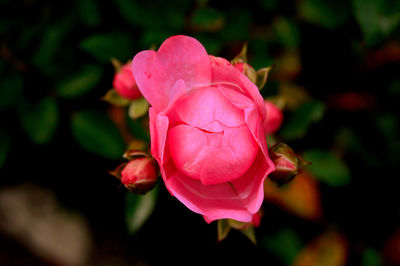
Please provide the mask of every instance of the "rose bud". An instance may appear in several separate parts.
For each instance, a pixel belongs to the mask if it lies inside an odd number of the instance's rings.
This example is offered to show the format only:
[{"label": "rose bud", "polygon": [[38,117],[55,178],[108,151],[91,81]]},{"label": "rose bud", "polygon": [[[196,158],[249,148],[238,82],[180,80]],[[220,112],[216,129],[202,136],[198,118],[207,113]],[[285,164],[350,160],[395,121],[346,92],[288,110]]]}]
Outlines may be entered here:
[{"label": "rose bud", "polygon": [[265,100],[265,106],[267,111],[265,120],[264,121],[264,125],[265,133],[268,134],[272,134],[276,132],[281,126],[283,121],[283,114],[281,110],[273,103],[271,101]]},{"label": "rose bud", "polygon": [[255,84],[256,84],[257,80],[257,74],[253,67],[246,63],[242,62],[238,62],[233,64],[233,66],[237,69],[243,74],[247,77],[249,78],[249,80]]},{"label": "rose bud", "polygon": [[127,63],[121,67],[120,71],[115,74],[114,77],[113,82],[113,86],[118,93],[119,94],[123,97],[132,100],[141,97],[141,94],[139,90],[135,80],[133,76],[131,67],[131,63]]},{"label": "rose bud", "polygon": [[142,158],[137,158],[130,161],[126,164],[121,172],[121,183],[128,189],[135,193],[142,194],[152,189],[155,185],[157,181],[157,174],[155,168],[153,164],[153,159],[148,157],[140,157]]},{"label": "rose bud", "polygon": [[272,147],[269,151],[270,157],[275,165],[275,171],[270,174],[269,177],[272,181],[276,182],[280,185],[286,183],[290,181],[299,173],[299,169],[303,164],[303,162],[286,143],[278,143]]}]

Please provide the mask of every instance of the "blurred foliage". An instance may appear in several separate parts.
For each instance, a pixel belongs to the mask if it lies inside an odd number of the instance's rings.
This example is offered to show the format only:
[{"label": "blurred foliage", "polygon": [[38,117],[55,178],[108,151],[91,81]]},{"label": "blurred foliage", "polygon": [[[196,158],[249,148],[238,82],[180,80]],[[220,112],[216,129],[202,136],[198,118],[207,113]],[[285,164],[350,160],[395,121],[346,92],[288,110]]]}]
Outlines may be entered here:
[{"label": "blurred foliage", "polygon": [[82,110],[75,113],[72,117],[71,124],[71,128],[73,135],[78,143],[87,150],[94,153],[111,159],[117,159],[121,157],[124,151],[125,145],[117,128],[105,114],[91,110]]},{"label": "blurred foliage", "polygon": [[[295,1],[257,0],[250,3],[206,0],[150,1],[120,0],[112,1],[76,0],[67,5],[55,1],[19,0],[0,0],[0,188],[24,182],[38,183],[54,190],[67,205],[89,219],[98,238],[92,265],[103,263],[104,240],[119,247],[119,255],[131,258],[124,265],[143,263],[137,257],[156,264],[169,256],[154,256],[154,251],[190,253],[199,248],[215,245],[216,225],[203,226],[201,217],[193,216],[173,202],[168,207],[170,196],[161,187],[141,197],[118,190],[118,182],[107,175],[107,171],[117,164],[128,145],[148,148],[142,141],[150,142],[147,117],[132,120],[129,116],[139,117],[148,107],[121,102],[121,116],[114,116],[102,98],[111,87],[114,70],[110,61],[113,57],[125,63],[141,50],[157,47],[171,35],[186,34],[197,38],[211,54],[232,59],[247,41],[249,63],[256,69],[272,66],[267,83],[261,92],[264,97],[278,97],[284,104],[285,124],[272,140],[286,142],[311,163],[292,183],[279,187],[267,181],[265,185],[264,217],[260,227],[255,230],[259,246],[242,249],[244,240],[241,234],[234,234],[219,244],[217,250],[224,263],[237,262],[232,254],[246,254],[245,264],[261,258],[275,265],[305,265],[310,258],[322,265],[358,265],[395,265],[398,261],[398,239],[387,240],[400,226],[397,186],[395,180],[400,158],[398,102],[400,98],[400,0],[303,0]],[[0,239],[0,258],[14,253],[5,251]],[[105,240],[103,230],[118,238]],[[126,240],[126,230],[136,235]],[[146,220],[151,226],[142,226]]]},{"label": "blurred foliage", "polygon": [[292,265],[293,262],[296,256],[300,251],[303,245],[299,237],[293,229],[289,228],[282,228],[281,230],[271,235],[262,238],[261,243],[264,247],[280,257],[281,260],[285,262],[285,265]]},{"label": "blurred foliage", "polygon": [[128,230],[129,233],[132,234],[136,233],[143,225],[147,220],[153,211],[155,207],[157,199],[158,191],[158,187],[148,192],[144,195],[145,196],[131,193],[126,193],[126,217],[125,217]]}]

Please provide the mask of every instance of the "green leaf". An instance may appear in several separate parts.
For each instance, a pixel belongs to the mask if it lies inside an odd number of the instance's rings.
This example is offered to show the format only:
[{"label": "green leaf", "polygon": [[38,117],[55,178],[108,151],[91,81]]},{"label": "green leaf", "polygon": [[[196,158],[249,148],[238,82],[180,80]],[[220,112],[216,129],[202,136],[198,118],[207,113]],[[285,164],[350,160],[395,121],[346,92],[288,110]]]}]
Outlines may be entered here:
[{"label": "green leaf", "polygon": [[273,253],[277,256],[287,265],[291,265],[295,258],[302,248],[302,244],[301,241],[295,232],[290,228],[284,228],[279,231],[273,235],[265,236],[261,238],[261,245],[265,248]]},{"label": "green leaf", "polygon": [[142,8],[141,7],[136,1],[124,0],[115,0],[114,2],[116,5],[122,17],[129,23],[134,26],[140,25],[145,27],[147,25],[145,25],[148,20],[146,16],[146,12],[143,12]]},{"label": "green leaf", "polygon": [[36,66],[40,68],[44,67],[50,64],[62,46],[62,42],[65,37],[72,28],[73,24],[72,16],[65,16],[59,21],[55,23],[50,24],[46,31],[45,31],[41,41],[37,50],[34,54],[33,61]]},{"label": "green leaf", "polygon": [[125,145],[117,128],[108,117],[106,114],[92,110],[83,110],[74,114],[71,119],[71,127],[72,133],[77,142],[86,150],[95,154],[111,159],[117,159],[123,156]]},{"label": "green leaf", "polygon": [[19,113],[20,122],[23,129],[30,139],[37,144],[45,144],[51,141],[58,124],[59,115],[58,112],[58,108],[56,100],[52,98],[45,98],[35,104],[22,107]]},{"label": "green leaf", "polygon": [[141,119],[135,120],[131,119],[128,114],[126,121],[129,129],[135,137],[148,142],[150,140],[148,132],[148,127],[149,129],[148,122],[145,126],[142,122]]},{"label": "green leaf", "polygon": [[307,166],[307,168],[313,175],[317,179],[333,187],[337,187],[345,185],[349,183],[351,179],[349,170],[347,166],[341,159],[331,152],[325,150],[319,149],[312,149],[304,152],[303,157],[306,161],[311,162],[311,165]]},{"label": "green leaf", "polygon": [[273,26],[278,41],[288,48],[296,48],[299,46],[300,40],[300,32],[298,27],[296,23],[290,19],[285,17],[280,17],[274,21]]},{"label": "green leaf", "polygon": [[78,12],[81,20],[83,24],[89,27],[94,27],[98,26],[101,22],[101,15],[99,9],[95,0],[78,0],[77,3]]},{"label": "green leaf", "polygon": [[14,74],[12,75],[7,76],[1,81],[0,86],[0,110],[6,109],[11,107],[15,107],[21,97],[23,84],[22,79],[19,75]]},{"label": "green leaf", "polygon": [[383,262],[380,254],[377,250],[370,248],[366,248],[362,254],[362,266],[379,266],[383,265]]},{"label": "green leaf", "polygon": [[5,162],[11,145],[10,144],[10,139],[4,129],[0,128],[0,169],[2,168]]},{"label": "green leaf", "polygon": [[141,97],[140,98],[133,100],[130,105],[129,108],[128,114],[130,118],[135,119],[137,119],[143,116],[147,113],[149,108],[149,104],[145,98]]},{"label": "green leaf", "polygon": [[325,112],[325,108],[324,103],[320,101],[313,100],[305,103],[289,117],[287,121],[281,130],[281,135],[286,141],[303,138],[306,134],[310,125],[321,120]]},{"label": "green leaf", "polygon": [[80,72],[59,83],[56,88],[57,91],[60,97],[65,98],[71,99],[72,98],[76,98],[82,96],[86,94],[96,86],[101,78],[103,72],[101,68],[93,65],[86,65]]},{"label": "green leaf", "polygon": [[223,16],[220,12],[215,9],[211,8],[200,8],[202,9],[197,9],[193,15],[191,22],[193,26],[202,30],[209,31],[217,31],[222,28],[225,22],[225,20]]},{"label": "green leaf", "polygon": [[130,234],[135,234],[143,225],[148,219],[152,213],[155,207],[158,195],[158,188],[157,185],[154,189],[148,192],[144,195],[140,195],[132,193],[127,193],[126,202],[126,209],[125,213],[127,229]]},{"label": "green leaf", "polygon": [[354,15],[360,27],[364,37],[364,41],[369,45],[373,45],[377,44],[382,41],[382,39],[392,33],[396,28],[400,22],[400,6],[399,1],[383,0],[353,0],[353,9]]},{"label": "green leaf", "polygon": [[349,9],[350,11],[349,1],[345,0],[306,0],[301,2],[299,9],[300,16],[309,22],[329,29],[333,29],[338,27],[344,24],[349,17],[350,14]]},{"label": "green leaf", "polygon": [[83,40],[80,44],[80,48],[90,54],[98,60],[104,63],[108,63],[112,57],[119,59],[121,61],[125,61],[131,58],[134,53],[133,49],[134,45],[134,41],[131,36],[131,33],[127,33],[113,32],[114,33],[102,34],[98,34],[92,35]]},{"label": "green leaf", "polygon": [[130,101],[130,100],[125,98],[118,94],[118,92],[114,89],[109,89],[103,98],[102,99],[110,104],[121,107],[125,107],[129,105]]}]

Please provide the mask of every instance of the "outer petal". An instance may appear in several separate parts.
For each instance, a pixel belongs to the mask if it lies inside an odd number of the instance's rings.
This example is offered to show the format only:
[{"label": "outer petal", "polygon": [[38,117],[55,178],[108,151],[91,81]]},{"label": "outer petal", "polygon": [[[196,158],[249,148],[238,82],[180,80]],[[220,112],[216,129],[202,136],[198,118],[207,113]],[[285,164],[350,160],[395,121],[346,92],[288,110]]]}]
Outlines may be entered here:
[{"label": "outer petal", "polygon": [[202,45],[195,39],[191,37],[178,35],[168,38],[161,46],[157,52],[150,50],[142,51],[135,56],[132,61],[132,71],[141,93],[158,112],[162,111],[168,104],[175,93],[173,90],[174,85],[180,78],[184,81],[187,89],[197,86],[203,86],[210,83],[211,79],[211,72],[210,61],[206,51]]},{"label": "outer petal", "polygon": [[160,166],[162,165],[164,158],[165,145],[166,141],[169,122],[168,117],[161,114],[157,114],[154,108],[149,108],[149,123],[151,139],[151,153],[158,162]]},{"label": "outer petal", "polygon": [[256,85],[254,84],[244,75],[237,69],[230,64],[226,59],[218,57],[210,56],[211,65],[212,71],[212,83],[228,83],[236,85],[240,88],[242,93],[251,99],[255,102],[263,122],[266,112],[263,99]]},{"label": "outer petal", "polygon": [[234,188],[228,183],[204,186],[200,181],[189,178],[178,172],[177,172],[169,178],[167,182],[167,185],[172,193],[174,195],[189,209],[206,217],[206,221],[210,222],[214,220],[229,218],[245,222],[250,222],[253,214],[249,212]]}]

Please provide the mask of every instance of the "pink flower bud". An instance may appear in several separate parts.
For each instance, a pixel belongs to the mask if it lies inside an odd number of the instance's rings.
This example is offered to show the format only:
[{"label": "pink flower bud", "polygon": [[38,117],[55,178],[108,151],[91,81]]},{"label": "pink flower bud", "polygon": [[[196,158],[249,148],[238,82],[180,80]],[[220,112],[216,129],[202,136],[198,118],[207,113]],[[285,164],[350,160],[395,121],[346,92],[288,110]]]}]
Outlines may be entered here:
[{"label": "pink flower bud", "polygon": [[250,65],[246,63],[242,62],[238,62],[233,64],[233,66],[237,69],[243,74],[247,77],[249,78],[249,80],[255,84],[256,84],[257,80],[257,74],[253,67]]},{"label": "pink flower bud", "polygon": [[126,63],[128,64],[123,65],[119,72],[117,72],[114,76],[113,82],[113,86],[118,93],[119,94],[123,97],[132,100],[140,97],[141,96],[141,92],[139,90],[135,80],[133,76],[131,67],[131,63]]},{"label": "pink flower bud", "polygon": [[134,159],[127,163],[121,172],[121,183],[128,189],[136,193],[144,193],[148,191],[154,187],[156,183],[157,179],[157,174],[153,164],[153,159],[148,157],[142,157]]},{"label": "pink flower bud", "polygon": [[276,182],[279,184],[283,184],[288,182],[294,178],[298,174],[299,170],[299,165],[301,164],[301,160],[299,164],[299,158],[287,144],[283,143],[278,143],[271,148],[269,152],[270,152],[270,157],[275,165],[275,171],[270,174],[269,177],[272,181]]},{"label": "pink flower bud", "polygon": [[266,113],[266,117],[264,121],[264,125],[265,133],[268,134],[272,134],[274,133],[280,128],[283,121],[283,114],[281,110],[274,104],[271,102],[267,100],[265,100],[265,106],[267,111]]}]

